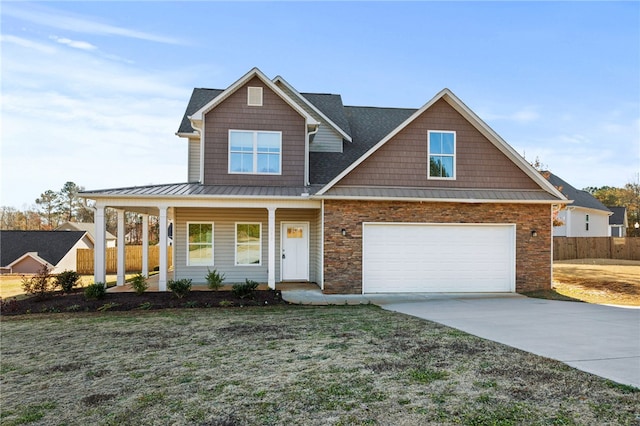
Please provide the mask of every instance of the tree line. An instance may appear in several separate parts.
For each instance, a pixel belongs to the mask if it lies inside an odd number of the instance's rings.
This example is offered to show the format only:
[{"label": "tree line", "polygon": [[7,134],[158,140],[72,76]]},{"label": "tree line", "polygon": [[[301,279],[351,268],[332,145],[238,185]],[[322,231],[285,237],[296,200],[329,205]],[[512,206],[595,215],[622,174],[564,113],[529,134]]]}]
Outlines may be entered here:
[{"label": "tree line", "polygon": [[[0,206],[0,230],[54,230],[66,222],[89,223],[94,223],[94,203],[83,198],[79,195],[85,188],[73,182],[66,182],[59,191],[47,190],[42,193],[31,206],[20,210],[10,206]],[[125,233],[129,237],[127,243],[140,244],[142,224],[140,215],[134,212],[125,212]],[[117,231],[117,210],[106,208],[105,213],[106,230],[115,235]],[[151,216],[149,228],[151,244],[158,241],[158,227],[157,218]]]}]

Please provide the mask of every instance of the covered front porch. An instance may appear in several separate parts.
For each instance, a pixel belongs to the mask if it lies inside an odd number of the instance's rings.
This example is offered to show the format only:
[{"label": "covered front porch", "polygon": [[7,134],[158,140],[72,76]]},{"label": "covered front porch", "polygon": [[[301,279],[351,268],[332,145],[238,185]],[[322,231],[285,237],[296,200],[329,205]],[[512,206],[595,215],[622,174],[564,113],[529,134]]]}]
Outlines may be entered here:
[{"label": "covered front porch", "polygon": [[[96,234],[94,268],[95,282],[105,282],[106,273],[105,208],[114,208],[117,212],[117,287],[111,291],[125,290],[125,213],[134,212],[141,217],[143,256],[141,273],[148,277],[148,271],[157,265],[149,265],[148,255],[149,239],[149,216],[156,216],[159,230],[159,248],[158,273],[150,278],[151,291],[167,291],[168,280],[191,279],[195,290],[201,286],[206,289],[206,274],[213,270],[225,275],[224,285],[249,279],[265,284],[267,288],[276,289],[276,284],[283,285],[290,283],[318,283],[315,288],[322,287],[322,225],[321,202],[298,197],[290,199],[217,199],[197,200],[185,198],[155,200],[126,197],[105,197],[96,199],[95,214]],[[169,251],[174,265],[168,265]],[[173,234],[169,236],[169,224],[172,224]]]}]

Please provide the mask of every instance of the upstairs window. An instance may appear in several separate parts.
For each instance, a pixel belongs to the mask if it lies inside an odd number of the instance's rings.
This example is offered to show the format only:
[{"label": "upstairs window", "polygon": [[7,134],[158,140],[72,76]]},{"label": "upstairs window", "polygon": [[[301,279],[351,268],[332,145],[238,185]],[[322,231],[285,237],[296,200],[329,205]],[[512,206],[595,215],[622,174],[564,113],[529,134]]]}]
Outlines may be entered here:
[{"label": "upstairs window", "polygon": [[586,214],[585,219],[585,230],[588,231],[589,231],[589,216],[590,215]]},{"label": "upstairs window", "polygon": [[281,144],[282,136],[281,132],[229,130],[229,173],[250,174],[273,174],[277,175],[281,174]]},{"label": "upstairs window", "polygon": [[428,177],[432,179],[455,179],[455,168],[456,136],[455,132],[451,131],[428,131],[428,154],[429,164]]},{"label": "upstairs window", "polygon": [[247,95],[249,100],[247,102],[248,106],[263,106],[263,87],[248,87]]}]

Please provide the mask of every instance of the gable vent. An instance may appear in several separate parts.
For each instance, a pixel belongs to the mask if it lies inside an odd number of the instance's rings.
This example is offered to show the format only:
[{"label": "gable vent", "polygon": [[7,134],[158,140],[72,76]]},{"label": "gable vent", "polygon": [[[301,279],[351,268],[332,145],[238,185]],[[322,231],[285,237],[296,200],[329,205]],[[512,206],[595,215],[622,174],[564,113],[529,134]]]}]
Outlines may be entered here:
[{"label": "gable vent", "polygon": [[248,87],[248,106],[262,106],[263,104],[263,88],[261,87]]}]

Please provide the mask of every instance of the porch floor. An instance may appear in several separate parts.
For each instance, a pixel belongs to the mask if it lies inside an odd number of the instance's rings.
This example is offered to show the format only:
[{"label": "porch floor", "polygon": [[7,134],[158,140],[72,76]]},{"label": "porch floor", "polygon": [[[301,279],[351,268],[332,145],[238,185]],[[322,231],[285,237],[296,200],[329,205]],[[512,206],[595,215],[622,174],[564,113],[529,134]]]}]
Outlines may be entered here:
[{"label": "porch floor", "polygon": [[[276,283],[276,290],[319,290],[319,286],[315,283],[305,282],[280,282]],[[152,292],[159,292],[158,287],[159,275],[155,274],[147,279],[148,287],[147,291]],[[113,293],[124,292],[133,292],[133,289],[129,283],[126,283],[122,286],[114,286],[107,289],[107,292]],[[205,291],[209,290],[206,283],[192,283],[192,291]],[[220,289],[229,291],[232,289],[232,285],[223,285]],[[260,290],[267,290],[268,288],[267,284],[260,284],[258,288]],[[173,279],[173,272],[168,272],[167,280]]]}]

